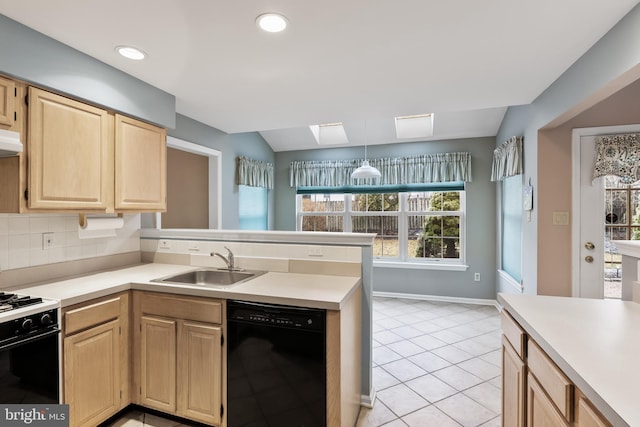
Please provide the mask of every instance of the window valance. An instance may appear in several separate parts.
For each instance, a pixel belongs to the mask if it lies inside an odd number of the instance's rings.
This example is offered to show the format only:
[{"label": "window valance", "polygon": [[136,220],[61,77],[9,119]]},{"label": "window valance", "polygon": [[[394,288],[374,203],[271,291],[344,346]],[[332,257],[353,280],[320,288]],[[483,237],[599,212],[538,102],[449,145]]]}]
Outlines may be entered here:
[{"label": "window valance", "polygon": [[274,168],[272,163],[251,159],[243,156],[237,157],[237,184],[255,187],[264,187],[268,189],[273,189],[274,173]]},{"label": "window valance", "polygon": [[494,150],[492,169],[491,181],[500,181],[508,177],[523,174],[522,157],[522,148],[523,136],[513,136]]},{"label": "window valance", "polygon": [[596,157],[593,174],[593,179],[608,175],[618,176],[623,184],[632,184],[640,181],[640,134],[622,134],[620,135],[603,136],[596,139]]},{"label": "window valance", "polygon": [[[382,176],[377,180],[376,185],[392,185],[413,184],[437,182],[453,182],[458,181],[471,182],[471,154],[467,152],[457,152],[453,153],[443,153],[395,158],[389,158],[369,159],[369,163],[380,171]],[[370,179],[351,180],[351,173],[361,165],[362,159],[355,160],[317,161],[300,161],[292,162],[290,166],[290,187],[337,187],[369,183]]]}]

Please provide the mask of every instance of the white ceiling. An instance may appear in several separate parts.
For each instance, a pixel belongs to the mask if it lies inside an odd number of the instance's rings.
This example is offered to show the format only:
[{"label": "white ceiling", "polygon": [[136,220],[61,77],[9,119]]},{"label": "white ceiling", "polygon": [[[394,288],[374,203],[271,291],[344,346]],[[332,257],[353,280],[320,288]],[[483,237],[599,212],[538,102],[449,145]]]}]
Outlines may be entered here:
[{"label": "white ceiling", "polygon": [[[351,145],[396,142],[393,117],[435,112],[433,140],[495,135],[507,106],[530,103],[635,5],[639,0],[483,0],[399,0],[395,1],[345,0],[304,1],[298,0],[109,0],[0,0],[1,13],[177,96],[177,111],[228,133],[259,131],[275,151],[319,148],[307,125],[343,121]],[[288,17],[289,27],[285,33],[271,34],[258,31],[254,19],[263,12],[279,12]],[[148,53],[148,60],[132,63],[116,54],[115,45],[133,45]]]}]

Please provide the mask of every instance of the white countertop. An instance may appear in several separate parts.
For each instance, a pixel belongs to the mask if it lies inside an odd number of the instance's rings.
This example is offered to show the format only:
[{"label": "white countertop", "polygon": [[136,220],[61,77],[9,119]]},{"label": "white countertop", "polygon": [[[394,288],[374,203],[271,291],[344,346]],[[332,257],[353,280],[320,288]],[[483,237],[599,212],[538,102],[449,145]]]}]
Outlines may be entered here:
[{"label": "white countertop", "polygon": [[179,294],[280,304],[334,310],[340,310],[343,302],[356,290],[360,283],[360,278],[356,277],[290,273],[268,272],[251,280],[233,285],[216,287],[195,285],[183,285],[151,282],[155,279],[192,270],[199,267],[181,265],[152,263],[65,280],[19,288],[20,293],[59,300],[62,307],[71,305],[114,293],[130,289],[153,291]]},{"label": "white countertop", "polygon": [[523,295],[499,294],[498,301],[542,348],[570,379],[603,414],[615,426],[640,426],[640,368],[640,304],[628,301]]}]

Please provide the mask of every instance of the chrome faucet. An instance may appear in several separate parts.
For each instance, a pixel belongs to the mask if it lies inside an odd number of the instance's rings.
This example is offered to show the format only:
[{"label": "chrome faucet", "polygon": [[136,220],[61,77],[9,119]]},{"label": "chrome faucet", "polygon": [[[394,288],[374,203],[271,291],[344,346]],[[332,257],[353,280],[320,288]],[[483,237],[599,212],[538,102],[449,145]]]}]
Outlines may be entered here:
[{"label": "chrome faucet", "polygon": [[234,256],[232,252],[229,248],[225,246],[224,248],[228,251],[228,256],[226,257],[220,253],[216,252],[211,252],[210,256],[217,256],[221,258],[225,263],[227,265],[227,269],[229,270],[233,270],[235,269],[234,262]]}]

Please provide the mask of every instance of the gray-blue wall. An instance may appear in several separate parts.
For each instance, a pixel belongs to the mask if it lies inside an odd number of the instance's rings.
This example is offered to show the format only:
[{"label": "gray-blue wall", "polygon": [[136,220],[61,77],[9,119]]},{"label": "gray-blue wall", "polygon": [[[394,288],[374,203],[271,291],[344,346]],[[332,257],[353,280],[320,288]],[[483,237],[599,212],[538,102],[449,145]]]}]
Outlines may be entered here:
[{"label": "gray-blue wall", "polygon": [[[216,129],[175,113],[175,97],[144,82],[8,18],[0,14],[0,73],[95,104],[166,127],[169,135],[191,142],[216,149],[222,152],[222,228],[238,229],[238,188],[235,183],[236,157],[241,155],[269,162],[274,162],[274,153],[259,133],[226,134]],[[273,228],[273,191],[269,191],[269,225]]]},{"label": "gray-blue wall", "polygon": [[[496,138],[474,138],[453,140],[380,145],[369,146],[367,150],[367,158],[398,157],[420,154],[448,152],[467,151],[471,153],[473,181],[466,185],[466,205],[467,209],[466,228],[466,263],[470,268],[464,272],[438,270],[386,268],[374,266],[373,277],[373,291],[456,297],[488,299],[495,299],[496,266],[496,185],[490,181],[491,167]],[[292,161],[307,160],[333,160],[363,158],[364,147],[338,148],[281,152],[275,153],[275,213],[276,219],[275,228],[279,230],[296,230],[295,199],[295,189],[289,186],[289,166]],[[473,282],[473,276],[476,272],[481,274],[481,282]]]},{"label": "gray-blue wall", "polygon": [[[168,131],[169,135],[183,140],[212,148],[222,152],[222,229],[239,229],[238,209],[239,205],[238,188],[235,178],[236,168],[236,157],[241,156],[246,156],[254,159],[273,163],[275,160],[273,151],[258,132],[233,134],[228,134],[182,115],[176,114],[176,128]],[[270,190],[268,198],[268,210],[269,228],[273,229],[274,219],[274,191]]]},{"label": "gray-blue wall", "polygon": [[168,128],[175,127],[175,96],[161,90],[23,25],[1,14],[0,17],[0,73],[83,100]]},{"label": "gray-blue wall", "polygon": [[[611,93],[613,87],[620,88],[634,80],[640,76],[640,4],[633,9],[616,25],[554,82],[530,105],[510,107],[507,112],[497,135],[497,142],[505,141],[513,135],[524,135],[524,179],[528,182],[530,178],[534,189],[534,207],[530,223],[523,217],[522,224],[522,249],[523,265],[522,276],[525,293],[537,294],[538,264],[538,253],[545,250],[538,245],[539,237],[538,233],[539,221],[551,221],[551,215],[540,217],[537,202],[541,189],[538,184],[538,175],[545,173],[545,158],[538,158],[538,130],[548,125],[553,121],[562,116],[556,125],[571,118]],[[503,292],[512,292],[512,288],[504,287],[497,290]]]}]

